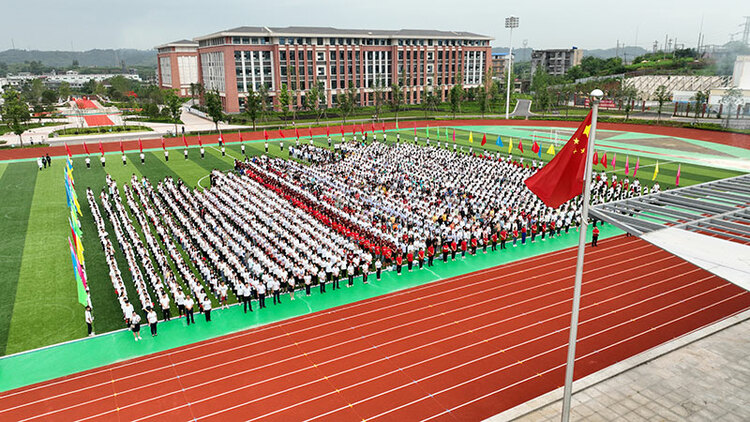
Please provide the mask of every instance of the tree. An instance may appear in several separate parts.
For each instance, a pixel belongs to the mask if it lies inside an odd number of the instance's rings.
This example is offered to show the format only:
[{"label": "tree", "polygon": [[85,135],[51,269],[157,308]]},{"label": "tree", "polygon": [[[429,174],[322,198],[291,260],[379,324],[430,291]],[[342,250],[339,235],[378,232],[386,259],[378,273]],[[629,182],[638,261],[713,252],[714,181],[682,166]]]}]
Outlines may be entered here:
[{"label": "tree", "polygon": [[268,112],[268,88],[266,84],[261,84],[258,90],[258,96],[260,100],[259,119],[264,122]]},{"label": "tree", "polygon": [[224,119],[224,115],[221,102],[220,95],[216,91],[212,91],[205,94],[206,101],[206,109],[207,113],[211,118],[215,125],[218,132],[218,122]]},{"label": "tree", "polygon": [[440,98],[435,94],[433,87],[428,87],[425,91],[425,96],[422,102],[423,102],[425,113],[425,118],[427,115],[427,111],[437,111],[440,102]]},{"label": "tree", "polygon": [[629,116],[632,111],[633,107],[633,102],[637,99],[638,95],[637,89],[633,86],[628,84],[629,85],[624,85],[620,91],[620,97],[622,102],[623,100],[625,104],[625,108],[626,116],[625,121],[629,120]]},{"label": "tree", "polygon": [[31,119],[27,103],[23,101],[19,93],[12,89],[7,89],[3,95],[4,103],[0,112],[3,121],[13,132],[15,134],[19,136],[21,146],[23,146],[23,141],[21,136],[25,130],[24,124]]},{"label": "tree", "polygon": [[402,104],[404,100],[404,93],[399,83],[395,83],[391,85],[391,99],[389,105],[391,109],[395,114],[396,122],[398,122],[398,114],[400,110]]},{"label": "tree", "polygon": [[725,127],[729,127],[729,123],[732,114],[736,112],[736,108],[742,101],[742,91],[736,87],[732,87],[724,93],[720,101],[725,111],[726,118]]},{"label": "tree", "polygon": [[461,111],[461,104],[463,100],[465,93],[462,84],[462,76],[459,71],[455,77],[455,85],[450,89],[449,94],[449,102],[453,117],[455,120],[456,113]]},{"label": "tree", "polygon": [[64,101],[68,101],[69,98],[71,94],[71,91],[70,86],[68,82],[61,82],[58,88],[58,94],[60,98]]},{"label": "tree", "polygon": [[255,91],[251,87],[247,94],[245,101],[245,112],[251,120],[253,124],[254,131],[256,127],[256,121],[260,112],[261,107],[262,107],[260,95]]},{"label": "tree", "polygon": [[657,87],[654,93],[654,97],[658,104],[658,120],[660,120],[661,115],[664,103],[671,99],[671,95],[664,84]]},{"label": "tree", "polygon": [[704,92],[700,90],[696,92],[693,98],[696,104],[695,108],[694,117],[697,121],[698,116],[702,111],[703,105],[708,101],[709,97],[709,92],[708,90]]},{"label": "tree", "polygon": [[322,88],[322,82],[312,84],[312,86],[307,92],[305,97],[306,107],[312,111],[314,111],[316,116],[316,123],[318,123],[322,114],[322,109],[321,104],[325,104],[325,94]]},{"label": "tree", "polygon": [[58,99],[58,95],[56,91],[52,89],[45,89],[42,93],[41,97],[41,101],[45,104],[50,105],[57,103]]},{"label": "tree", "polygon": [[280,108],[284,118],[284,123],[286,124],[287,117],[289,112],[289,105],[291,98],[289,91],[286,84],[282,84],[281,90],[278,95],[278,100]]},{"label": "tree", "polygon": [[376,119],[379,119],[382,111],[382,108],[385,103],[385,85],[382,78],[379,78],[375,80],[373,87],[373,101],[375,112]]},{"label": "tree", "polygon": [[346,123],[346,119],[353,111],[356,105],[357,97],[357,92],[353,82],[351,80],[347,89],[342,93],[337,96],[337,100],[343,117],[344,124]]},{"label": "tree", "polygon": [[168,90],[164,90],[164,95],[165,107],[168,111],[170,117],[174,124],[174,132],[176,136],[178,132],[177,126],[178,122],[181,122],[180,118],[182,109],[182,100],[177,94],[175,90],[171,89],[166,89]]},{"label": "tree", "polygon": [[550,97],[548,89],[549,83],[548,75],[544,70],[542,66],[538,66],[536,71],[532,80],[531,89],[533,93],[534,104],[538,110],[540,110],[544,113],[547,109],[550,103]]}]

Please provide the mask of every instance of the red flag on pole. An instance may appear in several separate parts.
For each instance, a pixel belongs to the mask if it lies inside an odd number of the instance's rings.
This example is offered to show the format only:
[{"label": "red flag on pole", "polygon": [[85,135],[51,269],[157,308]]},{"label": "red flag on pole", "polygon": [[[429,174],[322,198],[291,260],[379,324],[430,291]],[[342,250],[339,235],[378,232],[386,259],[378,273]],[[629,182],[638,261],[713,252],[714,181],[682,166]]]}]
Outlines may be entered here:
[{"label": "red flag on pole", "polygon": [[629,173],[629,156],[626,156],[625,170],[625,174],[628,175]]},{"label": "red flag on pole", "polygon": [[537,153],[539,152],[540,148],[535,139],[534,142],[532,146],[532,152]]},{"label": "red flag on pole", "polygon": [[341,134],[343,138],[345,135],[344,125],[342,123],[341,126]]},{"label": "red flag on pole", "polygon": [[385,122],[383,122],[382,127],[382,131],[385,132],[386,130],[386,126]]},{"label": "red flag on pole", "polygon": [[452,139],[455,144],[456,138],[456,134],[455,129],[453,129],[452,138]]},{"label": "red flag on pole", "polygon": [[311,127],[308,127],[309,134],[310,138],[313,138],[313,135]]},{"label": "red flag on pole", "polygon": [[593,165],[595,165],[599,164],[599,160],[598,153],[597,151],[594,151],[593,160]]},{"label": "red flag on pole", "polygon": [[360,123],[360,133],[363,134],[365,133],[364,128],[364,127],[363,123]]},{"label": "red flag on pole", "polygon": [[119,142],[119,143],[122,154],[124,154],[124,147],[121,139]]},{"label": "red flag on pole", "polygon": [[199,133],[198,138],[198,142],[200,147],[203,147],[201,137]]},{"label": "red flag on pole", "polygon": [[185,135],[183,133],[182,138],[183,142],[185,147],[189,146],[188,145]]},{"label": "red flag on pole", "polygon": [[326,136],[329,137],[330,137],[330,130],[329,126],[326,126]]},{"label": "red flag on pole", "polygon": [[483,136],[481,144],[483,146],[485,145],[487,141],[486,134],[487,133],[483,134]]},{"label": "red flag on pole", "polygon": [[68,143],[64,143],[67,154],[69,158],[72,158],[72,155],[70,150],[67,144]]},{"label": "red flag on pole", "polygon": [[281,129],[279,131],[280,138],[284,138],[284,135]]},{"label": "red flag on pole", "polygon": [[637,161],[634,169],[633,176],[635,179],[636,175],[636,174],[639,168],[639,158],[638,156]]},{"label": "red flag on pole", "polygon": [[140,138],[138,140],[139,149],[141,153],[143,153],[142,142]]},{"label": "red flag on pole", "polygon": [[374,122],[372,122],[371,125],[371,129],[373,133],[374,133],[376,129],[375,128]]},{"label": "red flag on pole", "polygon": [[299,132],[298,128],[295,128],[295,134],[297,139],[299,139],[300,135],[299,137]]},{"label": "red flag on pole", "polygon": [[601,163],[606,170],[607,166],[607,164],[608,166],[606,151],[601,158]]},{"label": "red flag on pole", "polygon": [[99,149],[103,157],[104,154],[103,147],[100,139],[99,144]]},{"label": "red flag on pole", "polygon": [[417,135],[417,129],[416,122],[414,122],[414,133],[416,137]]},{"label": "red flag on pole", "polygon": [[263,135],[266,141],[270,138],[269,137],[267,132],[264,128]]},{"label": "red flag on pole", "polygon": [[525,181],[526,186],[539,197],[548,207],[556,208],[572,198],[582,193],[584,182],[584,173],[586,166],[586,151],[592,118],[590,112],[570,139],[553,159],[539,171]]},{"label": "red flag on pole", "polygon": [[87,147],[87,145],[84,140],[83,144],[85,151],[87,155],[90,155],[90,153]]},{"label": "red flag on pole", "polygon": [[676,176],[675,186],[679,186],[679,182],[681,170],[681,164],[678,164],[678,168]]},{"label": "red flag on pole", "polygon": [[616,163],[616,152],[614,152],[611,164],[613,170],[615,169]]},{"label": "red flag on pole", "polygon": [[165,141],[162,135],[161,140],[161,142],[163,150],[166,150],[165,143]]},{"label": "red flag on pole", "polygon": [[522,154],[523,153],[524,153],[522,141],[523,140],[519,139],[518,147]]}]

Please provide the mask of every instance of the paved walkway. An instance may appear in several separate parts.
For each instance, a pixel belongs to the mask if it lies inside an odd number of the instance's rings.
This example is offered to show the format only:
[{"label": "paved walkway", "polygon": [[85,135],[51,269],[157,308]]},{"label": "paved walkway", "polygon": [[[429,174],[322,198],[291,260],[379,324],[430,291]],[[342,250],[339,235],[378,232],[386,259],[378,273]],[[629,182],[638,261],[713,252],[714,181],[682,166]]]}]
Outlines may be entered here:
[{"label": "paved walkway", "polygon": [[[731,325],[732,320],[714,324],[730,326],[717,332],[586,388],[573,395],[571,421],[750,421],[750,322],[750,313],[744,312],[744,321]],[[496,416],[491,420],[542,421],[559,421],[561,416],[561,401],[557,400],[537,410],[519,417],[507,412]]]}]

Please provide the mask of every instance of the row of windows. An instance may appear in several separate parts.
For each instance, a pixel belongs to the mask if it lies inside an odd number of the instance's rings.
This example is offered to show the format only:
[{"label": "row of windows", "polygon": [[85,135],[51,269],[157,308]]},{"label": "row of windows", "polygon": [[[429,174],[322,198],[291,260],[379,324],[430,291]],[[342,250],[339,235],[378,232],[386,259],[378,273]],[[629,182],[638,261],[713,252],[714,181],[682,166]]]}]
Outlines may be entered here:
[{"label": "row of windows", "polygon": [[232,37],[232,44],[256,45],[261,45],[270,44],[270,37]]},{"label": "row of windows", "polygon": [[[440,39],[400,39],[356,38],[288,37],[278,37],[278,45],[351,45],[384,46],[396,45],[403,46],[485,46],[489,45],[489,40],[456,40],[452,39],[448,40]],[[232,36],[230,43],[240,45],[260,45],[271,44],[276,40],[269,37],[250,37]],[[218,37],[199,41],[199,46],[204,47],[222,45],[226,43],[224,37]]]}]

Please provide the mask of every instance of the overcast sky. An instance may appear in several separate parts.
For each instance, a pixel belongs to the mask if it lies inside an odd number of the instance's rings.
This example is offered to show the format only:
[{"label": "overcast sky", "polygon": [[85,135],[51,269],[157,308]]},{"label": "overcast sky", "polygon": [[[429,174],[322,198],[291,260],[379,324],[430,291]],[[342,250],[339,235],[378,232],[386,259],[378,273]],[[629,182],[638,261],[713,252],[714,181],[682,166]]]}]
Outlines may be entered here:
[{"label": "overcast sky", "polygon": [[195,1],[191,0],[134,0],[117,2],[97,0],[60,1],[56,0],[6,0],[14,5],[0,7],[5,18],[0,26],[0,50],[10,49],[14,41],[16,48],[48,50],[82,50],[97,48],[128,48],[149,49],[159,44],[184,38],[189,38],[239,26],[329,26],[341,28],[464,30],[494,37],[493,46],[508,46],[508,30],[504,29],[504,16],[519,15],[521,25],[513,34],[513,46],[520,47],[525,39],[532,48],[566,48],[574,45],[584,49],[615,47],[617,41],[650,49],[655,39],[663,44],[666,34],[689,47],[695,47],[702,18],[706,44],[721,44],[729,40],[729,33],[742,31],[743,16],[750,15],[750,0],[632,0],[628,1],[540,0],[513,1],[491,0],[264,0]]}]

